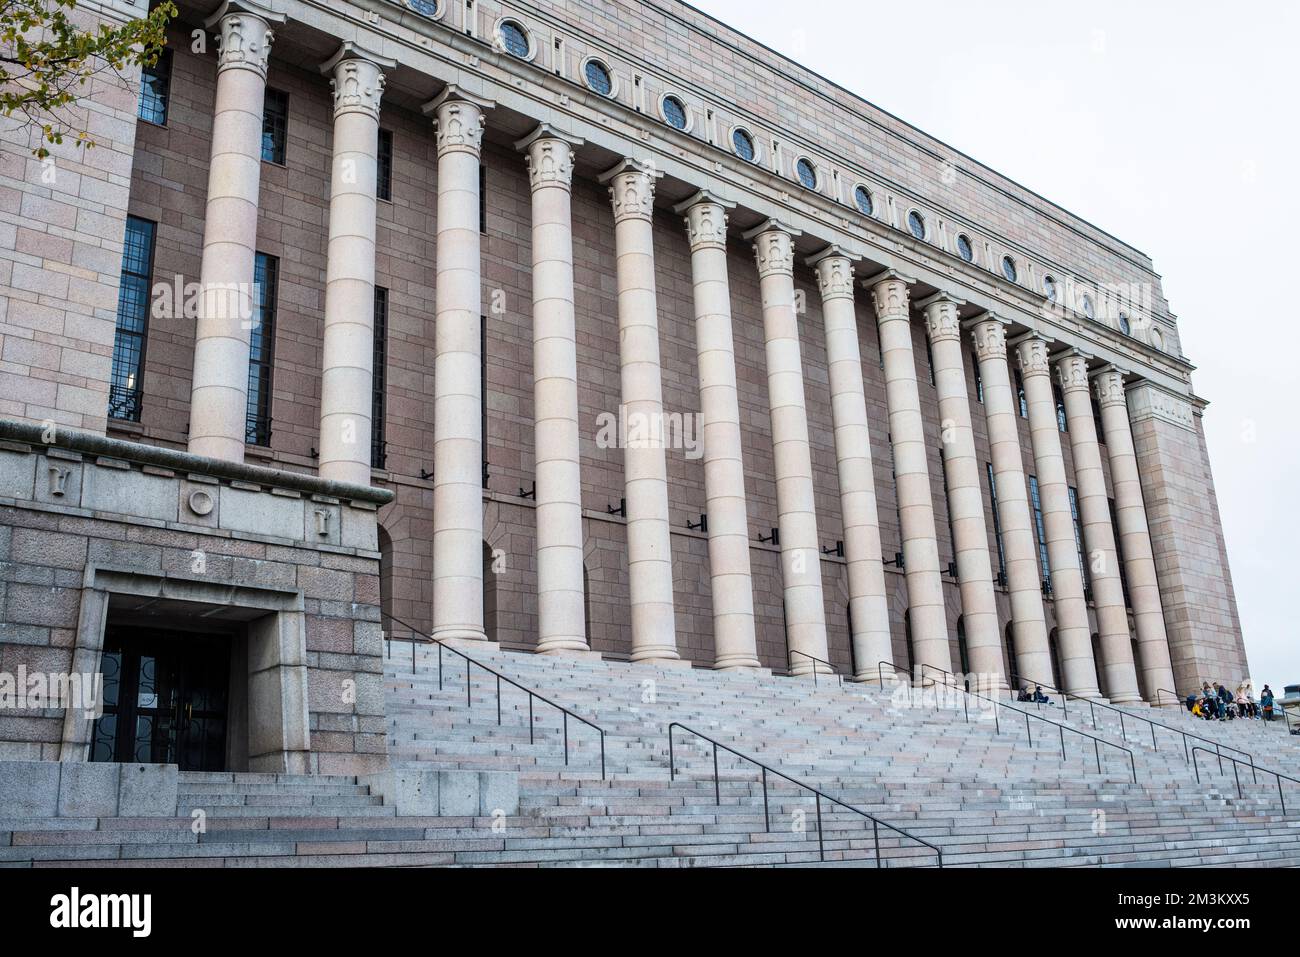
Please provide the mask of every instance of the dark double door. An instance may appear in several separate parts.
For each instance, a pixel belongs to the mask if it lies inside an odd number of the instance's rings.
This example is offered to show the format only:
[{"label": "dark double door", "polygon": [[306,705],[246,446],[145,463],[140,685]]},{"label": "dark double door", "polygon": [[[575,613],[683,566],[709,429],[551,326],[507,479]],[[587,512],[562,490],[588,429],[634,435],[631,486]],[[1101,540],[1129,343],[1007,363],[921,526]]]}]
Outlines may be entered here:
[{"label": "dark double door", "polygon": [[96,721],[92,742],[91,761],[177,764],[181,770],[212,771],[225,769],[231,644],[228,636],[117,627],[107,629],[102,657],[104,714]]}]

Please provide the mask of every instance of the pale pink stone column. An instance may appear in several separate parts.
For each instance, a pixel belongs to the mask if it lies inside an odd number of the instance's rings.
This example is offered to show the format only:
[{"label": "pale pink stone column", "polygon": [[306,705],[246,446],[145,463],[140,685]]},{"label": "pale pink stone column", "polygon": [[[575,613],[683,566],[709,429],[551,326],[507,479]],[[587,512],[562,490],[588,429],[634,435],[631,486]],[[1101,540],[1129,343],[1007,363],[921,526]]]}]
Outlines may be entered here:
[{"label": "pale pink stone column", "polygon": [[334,120],[324,323],[323,328],[319,473],[322,478],[359,485],[371,484],[371,459],[377,152],[380,103],[384,87],[384,71],[395,68],[395,62],[366,51],[349,41],[320,69],[331,78],[334,101]]},{"label": "pale pink stone column", "polygon": [[821,292],[843,529],[856,681],[878,676],[878,662],[892,662],[892,646],[872,458],[854,295],[853,267],[849,258],[833,246],[808,260],[816,269]]},{"label": "pale pink stone column", "polygon": [[1033,332],[1016,340],[1027,405],[1051,575],[1051,582],[1064,687],[1070,693],[1085,697],[1100,697],[1092,651],[1091,636],[1062,451],[1046,341]]},{"label": "pale pink stone column", "polygon": [[1071,349],[1055,360],[1064,400],[1078,494],[1078,503],[1098,627],[1102,658],[1097,667],[1104,670],[1107,697],[1115,704],[1129,704],[1142,701],[1132,655],[1132,646],[1106,487],[1090,396],[1087,357],[1077,350]]},{"label": "pale pink stone column", "polygon": [[272,25],[285,23],[285,16],[245,0],[225,3],[204,25],[221,34],[200,272],[201,294],[195,337],[188,446],[188,452],[234,462],[243,462],[246,441],[248,376],[253,309],[253,286],[259,198],[263,113],[269,52],[273,40]]},{"label": "pale pink stone column", "polygon": [[1167,703],[1168,696],[1157,695],[1157,689],[1176,690],[1167,634],[1127,403],[1124,373],[1111,365],[1094,372],[1092,377],[1100,407],[1115,501],[1116,524],[1135,621],[1139,660],[1148,694]]}]

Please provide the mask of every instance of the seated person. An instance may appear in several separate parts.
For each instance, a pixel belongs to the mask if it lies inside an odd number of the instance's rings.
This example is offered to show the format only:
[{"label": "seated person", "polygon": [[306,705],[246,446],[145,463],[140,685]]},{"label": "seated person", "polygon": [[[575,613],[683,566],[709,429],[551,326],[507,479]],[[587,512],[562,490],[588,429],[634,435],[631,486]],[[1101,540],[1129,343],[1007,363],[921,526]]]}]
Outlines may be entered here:
[{"label": "seated person", "polygon": [[1043,692],[1040,686],[1035,685],[1033,700],[1035,703],[1046,704],[1051,704],[1050,700]]}]

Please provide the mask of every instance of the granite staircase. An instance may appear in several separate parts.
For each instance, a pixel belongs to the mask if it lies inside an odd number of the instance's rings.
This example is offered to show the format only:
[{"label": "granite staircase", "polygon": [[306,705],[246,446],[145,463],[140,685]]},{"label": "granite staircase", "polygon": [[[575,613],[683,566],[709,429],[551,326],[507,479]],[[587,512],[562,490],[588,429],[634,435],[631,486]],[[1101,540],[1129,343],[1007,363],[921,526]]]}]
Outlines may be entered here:
[{"label": "granite staircase", "polygon": [[[1300,784],[1287,793],[1290,815],[1283,814],[1271,778],[1237,793],[1230,765],[1222,772],[1202,755],[1199,786],[1176,735],[1159,729],[1155,748],[1137,714],[1179,727],[1176,711],[1134,708],[1122,734],[1117,713],[1107,713],[1094,730],[1085,706],[1042,709],[1047,722],[1023,715],[1034,706],[1010,705],[993,718],[987,703],[953,693],[776,676],[649,666],[474,649],[475,659],[600,725],[605,731],[605,775],[597,733],[570,718],[566,745],[561,713],[534,699],[530,736],[528,695],[504,682],[489,673],[459,659],[444,651],[440,677],[436,647],[411,643],[395,640],[385,661],[390,757],[397,766],[516,771],[520,788],[519,811],[466,816],[403,817],[355,778],[225,773],[181,773],[178,814],[170,818],[0,818],[0,866],[644,866],[936,866],[939,847],[945,867],[1300,865]],[[1200,722],[1187,730],[1253,753],[1256,764],[1288,772],[1295,762],[1290,737],[1240,723],[1215,726]],[[762,769],[720,749],[715,783],[713,745],[680,728],[673,732],[671,769],[668,726],[675,722],[770,765],[765,796]],[[903,834],[823,800],[777,776],[779,771],[907,833]],[[1066,729],[1083,731],[1130,749],[1102,745]]]}]

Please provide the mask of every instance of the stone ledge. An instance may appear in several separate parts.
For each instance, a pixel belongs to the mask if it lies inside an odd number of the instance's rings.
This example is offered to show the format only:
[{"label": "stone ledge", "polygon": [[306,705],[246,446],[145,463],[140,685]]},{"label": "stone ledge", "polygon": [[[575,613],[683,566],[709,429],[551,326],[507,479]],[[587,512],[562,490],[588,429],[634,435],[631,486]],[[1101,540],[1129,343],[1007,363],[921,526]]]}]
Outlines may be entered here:
[{"label": "stone ledge", "polygon": [[373,794],[380,795],[385,805],[394,807],[398,816],[427,816],[490,817],[499,811],[510,817],[519,813],[519,782],[517,772],[435,769],[412,767],[404,767],[358,777],[358,782],[368,786]]},{"label": "stone ledge", "polygon": [[178,806],[178,769],[176,765],[38,761],[0,761],[0,801],[9,813],[21,816],[46,818],[63,817],[132,817],[175,816]]}]

